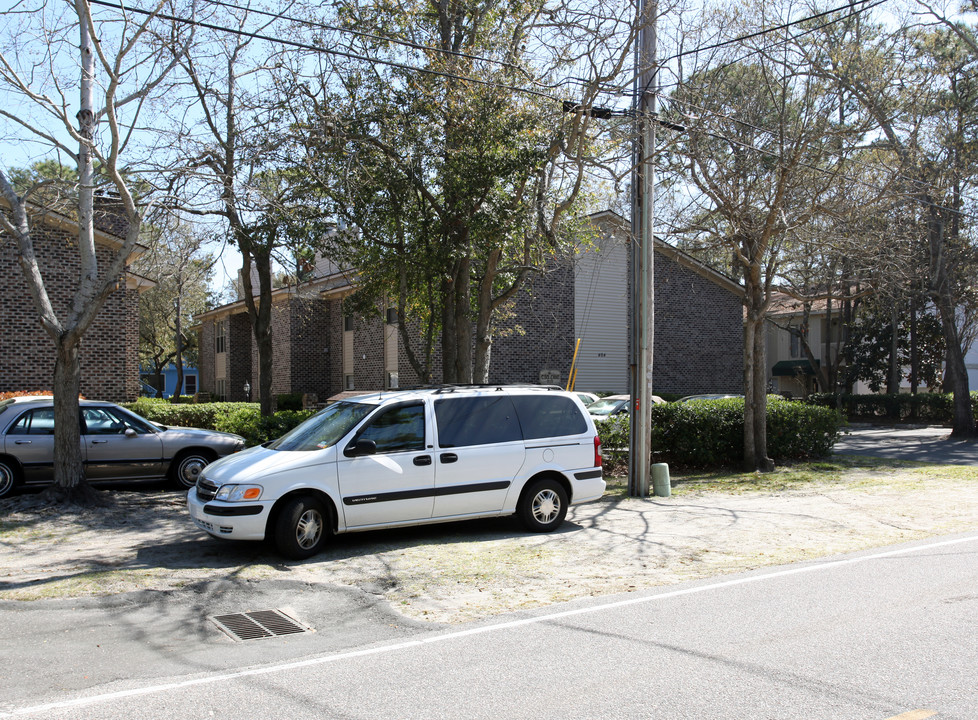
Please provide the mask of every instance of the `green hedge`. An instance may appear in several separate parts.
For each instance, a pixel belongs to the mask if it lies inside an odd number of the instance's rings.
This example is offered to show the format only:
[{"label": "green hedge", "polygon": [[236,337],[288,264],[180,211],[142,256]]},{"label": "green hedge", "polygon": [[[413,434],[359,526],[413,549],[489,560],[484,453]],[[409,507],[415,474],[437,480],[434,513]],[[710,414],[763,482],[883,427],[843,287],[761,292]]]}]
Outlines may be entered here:
[{"label": "green hedge", "polygon": [[[883,394],[837,395],[826,393],[817,393],[809,396],[805,401],[810,404],[825,407],[834,408],[839,404],[843,413],[851,420],[885,420],[894,422],[909,421],[936,423],[949,423],[953,421],[953,394],[933,393],[903,394]],[[972,411],[978,419],[978,392],[971,392]]]},{"label": "green hedge", "polygon": [[262,417],[259,408],[246,405],[233,410],[219,419],[214,429],[237,434],[245,438],[247,446],[259,445],[279,437],[313,415],[315,411],[307,411],[281,410],[268,417]]},{"label": "green hedge", "polygon": [[[739,397],[719,400],[663,404],[652,406],[652,447],[656,461],[689,467],[705,467],[741,464],[743,457],[743,428],[744,400]],[[767,419],[768,453],[776,461],[821,457],[830,453],[845,421],[833,410],[769,397]],[[613,462],[628,455],[629,420],[627,416],[618,416],[608,420],[596,422],[606,457]]]},{"label": "green hedge", "polygon": [[164,400],[142,398],[125,406],[151,421],[165,425],[210,429],[239,434],[245,438],[248,446],[260,444],[280,436],[312,415],[315,411],[280,411],[267,418],[261,417],[259,403],[219,402],[195,404],[172,404]]}]

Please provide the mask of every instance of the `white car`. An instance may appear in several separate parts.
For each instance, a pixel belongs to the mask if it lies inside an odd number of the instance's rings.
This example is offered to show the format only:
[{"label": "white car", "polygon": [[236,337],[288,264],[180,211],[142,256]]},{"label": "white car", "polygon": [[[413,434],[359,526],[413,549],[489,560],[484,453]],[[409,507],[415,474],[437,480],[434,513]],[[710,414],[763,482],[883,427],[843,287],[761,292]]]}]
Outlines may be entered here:
[{"label": "white car", "polygon": [[384,392],[336,402],[274,442],[244,451],[208,466],[188,496],[189,511],[196,525],[216,537],[246,540],[273,539],[282,555],[301,559],[318,553],[332,533],[517,514],[530,531],[549,532],[560,526],[570,505],[597,499],[605,492],[600,441],[592,420],[575,394],[535,387],[448,387],[432,390]]}]

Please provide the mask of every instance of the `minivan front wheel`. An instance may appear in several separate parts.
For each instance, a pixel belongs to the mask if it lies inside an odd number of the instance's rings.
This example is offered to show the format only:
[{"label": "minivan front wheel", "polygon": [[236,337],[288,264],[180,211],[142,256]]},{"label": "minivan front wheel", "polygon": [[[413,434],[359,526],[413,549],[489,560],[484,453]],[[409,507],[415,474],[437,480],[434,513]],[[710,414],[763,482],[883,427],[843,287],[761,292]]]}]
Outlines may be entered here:
[{"label": "minivan front wheel", "polygon": [[532,532],[550,532],[556,529],[563,521],[566,515],[568,503],[567,493],[563,486],[555,480],[548,478],[544,478],[531,484],[523,494],[518,509],[518,514],[525,527]]},{"label": "minivan front wheel", "polygon": [[276,522],[274,535],[276,547],[280,553],[291,559],[306,559],[320,552],[323,548],[331,532],[329,524],[329,513],[321,501],[309,494],[290,498],[282,508]]}]

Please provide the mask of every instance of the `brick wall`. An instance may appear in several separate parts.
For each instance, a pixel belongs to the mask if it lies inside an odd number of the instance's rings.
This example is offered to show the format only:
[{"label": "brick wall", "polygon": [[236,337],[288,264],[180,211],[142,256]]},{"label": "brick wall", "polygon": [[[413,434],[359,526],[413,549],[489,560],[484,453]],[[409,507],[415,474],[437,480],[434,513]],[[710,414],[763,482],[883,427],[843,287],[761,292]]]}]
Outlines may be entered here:
[{"label": "brick wall", "polygon": [[355,383],[355,389],[378,390],[385,388],[384,345],[384,324],[382,318],[357,315],[355,319],[354,351]]},{"label": "brick wall", "polygon": [[332,384],[332,372],[331,365],[340,347],[334,344],[331,331],[333,324],[331,302],[314,297],[297,297],[292,298],[290,324],[292,328],[290,347],[291,351],[291,392],[315,394],[320,403],[341,390],[341,377],[336,384]]},{"label": "brick wall", "polygon": [[[0,391],[48,390],[52,388],[55,357],[53,341],[42,328],[17,258],[16,244],[10,237],[0,234],[0,327]],[[138,393],[138,293],[134,290],[127,290],[121,281],[121,287],[110,295],[81,342],[81,392],[85,397],[121,402],[134,400]],[[66,317],[72,294],[78,283],[79,262],[76,240],[69,232],[35,225],[33,239],[45,285],[58,317]],[[98,244],[96,250],[100,268],[106,267],[114,256],[114,250]]]},{"label": "brick wall", "polygon": [[574,348],[574,272],[571,263],[555,264],[544,274],[532,278],[518,293],[511,311],[514,316],[499,323],[503,333],[494,340],[490,356],[489,381],[493,383],[539,383],[541,370],[556,370],[565,380],[569,372]]},{"label": "brick wall", "polygon": [[201,322],[198,331],[198,379],[200,392],[215,394],[216,385],[215,351],[215,323],[213,319]]},{"label": "brick wall", "polygon": [[[257,354],[248,313],[243,312],[229,316],[228,321],[226,363],[227,393],[229,401],[247,401],[247,395],[244,390],[245,381],[251,385],[251,398],[256,401],[259,392],[257,378]],[[211,353],[215,349],[212,344]]]},{"label": "brick wall", "polygon": [[[656,311],[653,390],[665,393],[742,392],[742,308],[739,296],[662,253],[656,253]],[[490,383],[538,383],[541,370],[556,371],[564,383],[570,369],[574,348],[574,272],[571,263],[554,264],[547,273],[533,278],[517,295],[509,315],[499,323],[505,331],[494,340],[490,361]],[[342,367],[343,345],[343,301],[294,296],[286,302],[277,303],[274,310],[275,379],[272,392],[315,393],[321,401],[344,390]],[[375,390],[385,387],[383,318],[355,316],[354,379],[356,390]],[[227,376],[230,399],[239,399],[247,373],[257,398],[257,356],[246,314],[232,315],[228,344],[233,370]],[[213,331],[206,322],[203,327],[200,364],[202,389],[212,380]],[[400,387],[409,387],[419,383],[401,346],[398,358]],[[440,339],[436,339],[433,383],[441,381]]]},{"label": "brick wall", "polygon": [[686,394],[709,393],[743,393],[743,319],[742,302],[738,296],[691,269],[660,253],[655,254],[655,315],[653,365],[653,392]]}]

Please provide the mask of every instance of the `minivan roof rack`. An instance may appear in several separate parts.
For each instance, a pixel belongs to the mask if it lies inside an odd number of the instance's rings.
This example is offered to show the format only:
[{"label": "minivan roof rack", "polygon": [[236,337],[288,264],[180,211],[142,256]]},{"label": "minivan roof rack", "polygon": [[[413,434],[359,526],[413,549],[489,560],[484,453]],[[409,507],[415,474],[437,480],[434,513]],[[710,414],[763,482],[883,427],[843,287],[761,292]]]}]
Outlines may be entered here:
[{"label": "minivan roof rack", "polygon": [[501,390],[505,388],[533,388],[559,391],[563,391],[562,387],[555,385],[544,385],[529,383],[472,383],[468,384],[460,383],[448,384],[434,385],[419,389],[431,389],[435,390],[435,394],[440,394],[454,392],[457,390],[472,389],[494,389]]}]

